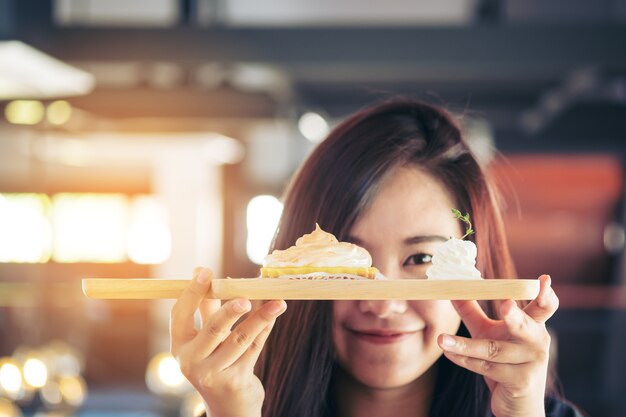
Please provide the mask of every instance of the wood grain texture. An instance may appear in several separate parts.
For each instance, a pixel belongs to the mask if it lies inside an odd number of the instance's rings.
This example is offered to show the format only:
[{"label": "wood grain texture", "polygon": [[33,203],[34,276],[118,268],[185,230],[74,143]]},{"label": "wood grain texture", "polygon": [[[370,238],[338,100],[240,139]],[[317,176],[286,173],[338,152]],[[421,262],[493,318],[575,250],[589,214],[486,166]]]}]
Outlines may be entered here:
[{"label": "wood grain texture", "polygon": [[[242,278],[214,279],[206,298],[221,299],[246,298],[251,299],[320,300],[376,300],[391,299],[414,300],[499,300],[503,299],[526,300],[534,299],[539,291],[539,281],[524,279],[452,280],[351,280],[301,280]],[[103,299],[159,299],[178,298],[190,280],[142,279],[115,279],[99,278],[82,280],[83,291],[88,297]]]}]

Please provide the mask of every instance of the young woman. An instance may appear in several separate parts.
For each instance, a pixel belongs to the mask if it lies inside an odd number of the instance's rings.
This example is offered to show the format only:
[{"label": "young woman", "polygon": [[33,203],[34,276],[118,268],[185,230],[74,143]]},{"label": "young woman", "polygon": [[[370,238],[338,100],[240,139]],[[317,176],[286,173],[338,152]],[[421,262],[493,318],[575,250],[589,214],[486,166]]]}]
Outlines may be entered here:
[{"label": "young woman", "polygon": [[[320,417],[395,416],[495,416],[500,417],[579,416],[573,408],[552,396],[548,373],[550,339],[544,323],[559,307],[548,276],[541,276],[539,297],[524,306],[510,300],[480,304],[475,301],[293,301],[271,300],[252,312],[251,303],[243,298],[226,302],[202,299],[211,285],[211,271],[197,268],[195,278],[173,308],[171,319],[171,348],[183,372],[204,398],[209,416]],[[314,228],[316,222],[340,240],[354,242],[370,251],[375,266],[390,279],[423,278],[435,247],[450,236],[462,237],[462,224],[451,216],[451,207],[470,214],[476,233],[471,236],[478,248],[477,266],[485,278],[511,278],[515,275],[494,190],[468,147],[454,119],[443,109],[410,99],[397,99],[360,111],[339,125],[314,151],[294,177],[284,197],[284,210],[272,249],[285,249]],[[202,318],[201,329],[195,329],[193,315],[198,308]]]}]

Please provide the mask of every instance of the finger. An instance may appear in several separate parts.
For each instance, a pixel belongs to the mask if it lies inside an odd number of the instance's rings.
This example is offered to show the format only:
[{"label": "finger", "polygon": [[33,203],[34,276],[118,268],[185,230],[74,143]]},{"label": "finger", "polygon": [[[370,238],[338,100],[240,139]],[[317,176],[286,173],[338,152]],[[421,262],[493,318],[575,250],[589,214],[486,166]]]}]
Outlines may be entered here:
[{"label": "finger", "polygon": [[286,307],[286,303],[280,299],[268,302],[256,311],[249,315],[249,317],[237,326],[218,348],[212,356],[211,359],[215,366],[224,369],[230,366],[236,361],[249,349],[256,339],[268,325],[272,325],[277,317],[285,311]]},{"label": "finger", "polygon": [[541,340],[541,332],[546,333],[544,325],[539,323],[534,320],[520,308],[518,306],[513,300],[504,300],[500,306],[500,313],[503,320],[510,335],[514,338],[531,343],[536,344],[538,340]]},{"label": "finger", "polygon": [[261,331],[250,346],[242,355],[239,359],[234,362],[234,365],[240,365],[245,368],[253,370],[265,344],[275,324],[275,319]]},{"label": "finger", "polygon": [[445,334],[443,334],[438,337],[437,341],[440,347],[446,352],[497,363],[520,364],[529,362],[535,359],[533,356],[532,351],[523,345],[509,341],[484,339],[473,339]]},{"label": "finger", "polygon": [[251,307],[250,301],[246,299],[235,299],[229,301],[222,305],[218,311],[210,317],[200,330],[195,338],[190,342],[186,348],[187,359],[193,361],[199,361],[209,356],[231,333],[231,329],[236,322],[245,314],[250,311]]},{"label": "finger", "polygon": [[213,315],[218,311],[221,306],[221,300],[216,300],[204,298],[201,302],[199,307],[200,315],[200,327],[204,327],[208,322]]},{"label": "finger", "polygon": [[557,311],[559,304],[559,300],[551,285],[551,279],[549,275],[543,275],[539,277],[540,285],[540,290],[538,296],[525,307],[524,310],[531,318],[540,323],[544,323]]},{"label": "finger", "polygon": [[[199,307],[200,315],[200,325],[201,327],[207,322],[208,318],[217,312],[221,306],[221,300],[213,299],[203,298],[200,303]],[[199,267],[194,269],[194,274],[199,274],[203,268]]]},{"label": "finger", "polygon": [[200,304],[201,300],[203,300],[211,285],[212,273],[209,269],[196,268],[194,277],[173,306],[170,315],[170,334],[173,348],[192,339],[197,333],[195,326],[194,314]]},{"label": "finger", "polygon": [[457,365],[476,373],[491,379],[499,383],[504,383],[517,381],[521,380],[520,376],[525,368],[531,365],[514,365],[491,362],[491,361],[469,357],[449,352],[444,352],[444,354],[449,360]]},{"label": "finger", "polygon": [[489,318],[476,300],[453,300],[452,304],[455,309],[463,321],[468,330],[472,336],[477,336],[488,326],[493,325],[495,321]]}]

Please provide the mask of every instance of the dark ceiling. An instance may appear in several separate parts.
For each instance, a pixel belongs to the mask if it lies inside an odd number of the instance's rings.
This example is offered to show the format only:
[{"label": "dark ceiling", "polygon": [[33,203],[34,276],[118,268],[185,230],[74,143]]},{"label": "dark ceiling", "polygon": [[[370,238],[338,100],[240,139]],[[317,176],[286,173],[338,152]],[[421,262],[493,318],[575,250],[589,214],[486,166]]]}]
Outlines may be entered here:
[{"label": "dark ceiling", "polygon": [[[448,105],[454,109],[486,118],[494,128],[500,149],[520,151],[538,149],[607,150],[626,149],[626,43],[626,21],[606,14],[604,19],[545,19],[511,22],[502,16],[503,1],[482,1],[477,9],[475,22],[466,26],[379,26],[233,27],[217,23],[209,26],[194,24],[191,12],[193,1],[180,1],[182,23],[169,28],[59,27],[53,23],[52,0],[0,0],[0,39],[19,39],[57,58],[74,64],[106,62],[132,62],[147,70],[154,63],[173,63],[182,74],[175,88],[156,86],[144,79],[123,88],[101,84],[90,95],[72,99],[74,105],[99,117],[115,120],[134,118],[165,120],[187,119],[218,120],[283,117],[308,109],[318,109],[333,117],[340,117],[375,100],[395,94],[423,97]],[[219,66],[225,72],[242,64],[263,64],[277,70],[288,81],[288,94],[270,89],[244,90],[227,77],[209,88],[199,85],[194,78],[197,68],[208,63]]]}]

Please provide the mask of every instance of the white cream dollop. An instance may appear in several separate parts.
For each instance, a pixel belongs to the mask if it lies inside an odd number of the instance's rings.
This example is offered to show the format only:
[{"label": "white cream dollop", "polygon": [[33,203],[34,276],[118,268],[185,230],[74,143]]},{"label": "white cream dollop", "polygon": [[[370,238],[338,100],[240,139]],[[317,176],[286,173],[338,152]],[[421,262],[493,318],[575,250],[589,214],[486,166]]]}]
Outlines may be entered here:
[{"label": "white cream dollop", "polygon": [[456,238],[451,238],[435,249],[432,258],[432,265],[427,269],[426,274],[429,279],[437,280],[476,279],[481,279],[481,272],[475,267],[477,252],[476,246],[473,242]]},{"label": "white cream dollop", "polygon": [[344,266],[351,267],[370,267],[372,263],[372,259],[368,251],[363,248],[348,242],[339,242],[334,235],[323,231],[316,223],[316,229],[309,234],[305,234],[296,241],[296,245],[284,250],[275,250],[264,258],[263,266],[276,268],[285,267],[298,267],[303,266],[326,267]]}]

